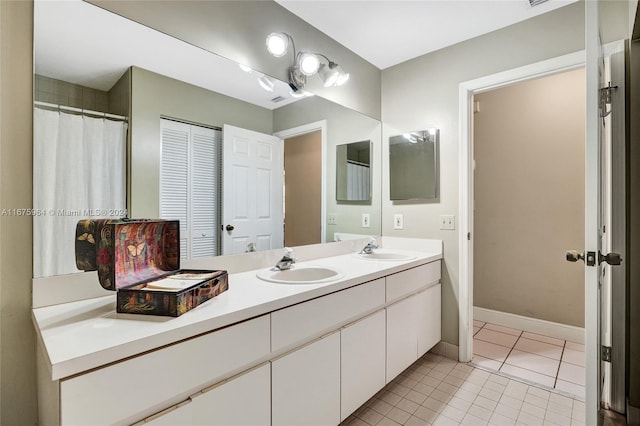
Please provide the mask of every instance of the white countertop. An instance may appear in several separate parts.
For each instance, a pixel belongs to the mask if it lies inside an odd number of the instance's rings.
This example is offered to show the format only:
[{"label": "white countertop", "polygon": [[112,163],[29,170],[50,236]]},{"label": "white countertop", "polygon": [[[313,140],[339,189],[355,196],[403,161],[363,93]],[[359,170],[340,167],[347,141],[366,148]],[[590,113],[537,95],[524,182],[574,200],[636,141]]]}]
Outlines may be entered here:
[{"label": "white countertop", "polygon": [[281,284],[262,281],[256,277],[257,270],[230,274],[228,290],[177,318],[115,313],[115,294],[107,296],[33,309],[33,318],[41,345],[48,358],[52,380],[57,380],[73,375],[226,326],[271,312],[297,303],[334,292],[442,258],[442,254],[414,251],[403,251],[416,257],[411,261],[375,261],[359,259],[351,254],[323,258],[302,263],[330,267],[344,272],[344,277],[336,282],[321,284]]}]

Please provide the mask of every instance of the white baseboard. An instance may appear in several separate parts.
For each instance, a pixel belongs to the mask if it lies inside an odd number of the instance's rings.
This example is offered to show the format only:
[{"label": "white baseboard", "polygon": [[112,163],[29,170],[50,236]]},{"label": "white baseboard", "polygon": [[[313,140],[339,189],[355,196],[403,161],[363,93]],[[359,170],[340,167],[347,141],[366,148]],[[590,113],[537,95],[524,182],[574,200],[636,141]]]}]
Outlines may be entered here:
[{"label": "white baseboard", "polygon": [[512,314],[474,306],[473,310],[474,320],[481,321],[534,333],[582,344],[584,344],[585,336],[585,332],[584,328],[562,324],[544,320]]}]

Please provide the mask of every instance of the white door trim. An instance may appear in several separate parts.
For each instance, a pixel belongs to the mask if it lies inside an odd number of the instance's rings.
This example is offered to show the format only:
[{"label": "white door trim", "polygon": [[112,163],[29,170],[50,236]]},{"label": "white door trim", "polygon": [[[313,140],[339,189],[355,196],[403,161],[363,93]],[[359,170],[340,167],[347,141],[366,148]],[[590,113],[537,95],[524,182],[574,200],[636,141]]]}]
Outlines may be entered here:
[{"label": "white door trim", "polygon": [[460,281],[459,288],[459,361],[464,362],[471,361],[472,356],[473,318],[473,246],[466,235],[473,232],[473,114],[473,95],[479,93],[531,79],[579,68],[585,66],[585,51],[580,51],[547,60],[472,80],[460,83],[459,88],[459,133],[460,145],[459,166],[460,174],[459,178],[460,210],[459,257],[460,261],[459,272]]},{"label": "white door trim", "polygon": [[274,133],[274,135],[284,140],[285,139],[320,130],[321,134],[321,158],[321,180],[322,184],[321,189],[321,241],[322,243],[326,242],[326,186],[327,148],[326,128],[327,124],[326,120],[321,120]]}]

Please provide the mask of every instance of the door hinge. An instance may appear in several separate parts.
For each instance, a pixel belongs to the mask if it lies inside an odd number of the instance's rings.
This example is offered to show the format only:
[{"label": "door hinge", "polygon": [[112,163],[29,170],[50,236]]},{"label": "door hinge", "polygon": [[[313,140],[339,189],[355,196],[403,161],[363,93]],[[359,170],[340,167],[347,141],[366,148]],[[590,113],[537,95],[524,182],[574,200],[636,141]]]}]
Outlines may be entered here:
[{"label": "door hinge", "polygon": [[603,346],[605,345],[601,346],[601,361],[610,362],[611,362],[611,352],[612,348],[609,346]]},{"label": "door hinge", "polygon": [[618,86],[611,86],[611,82],[608,82],[607,86],[599,89],[599,105],[600,113],[601,117],[606,117],[611,113],[611,109],[607,110],[607,105],[611,105],[611,99],[612,91],[618,88]]},{"label": "door hinge", "polygon": [[471,234],[469,231],[467,234],[467,240],[470,241],[471,239]]}]

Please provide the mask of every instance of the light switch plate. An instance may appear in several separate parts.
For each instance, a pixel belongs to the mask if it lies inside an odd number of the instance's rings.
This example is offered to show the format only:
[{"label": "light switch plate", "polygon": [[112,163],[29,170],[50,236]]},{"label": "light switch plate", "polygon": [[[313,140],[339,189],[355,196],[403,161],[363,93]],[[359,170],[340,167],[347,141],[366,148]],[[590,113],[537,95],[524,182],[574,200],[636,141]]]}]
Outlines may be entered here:
[{"label": "light switch plate", "polygon": [[368,213],[363,213],[362,216],[361,221],[363,229],[364,228],[370,228],[370,214]]},{"label": "light switch plate", "polygon": [[404,228],[403,219],[403,214],[394,214],[394,223],[393,225],[395,230],[400,230]]},{"label": "light switch plate", "polygon": [[440,215],[440,229],[443,230],[455,230],[455,215]]},{"label": "light switch plate", "polygon": [[328,213],[327,216],[327,221],[328,225],[337,225],[337,215],[334,213]]}]

